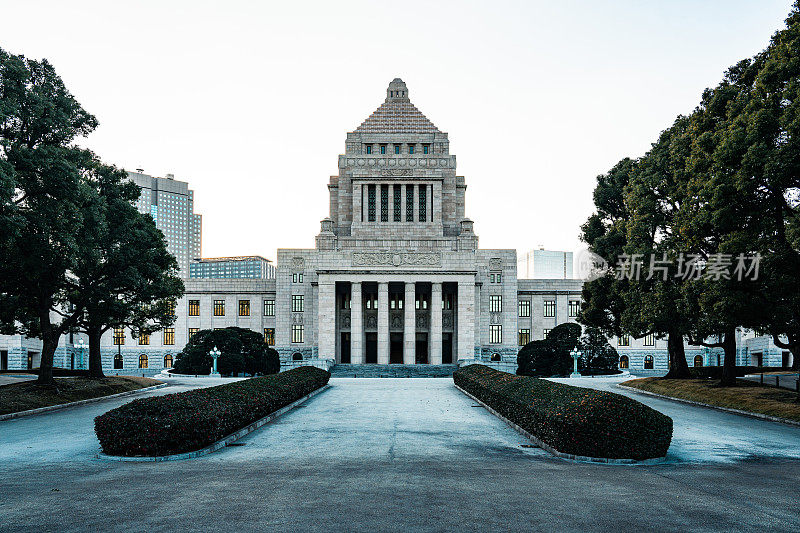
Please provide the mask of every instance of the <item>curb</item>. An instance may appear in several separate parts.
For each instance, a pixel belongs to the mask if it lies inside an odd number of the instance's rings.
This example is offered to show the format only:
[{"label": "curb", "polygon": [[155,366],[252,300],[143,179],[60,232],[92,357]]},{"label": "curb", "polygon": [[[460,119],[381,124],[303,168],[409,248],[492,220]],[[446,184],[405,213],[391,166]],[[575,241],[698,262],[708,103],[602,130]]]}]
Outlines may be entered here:
[{"label": "curb", "polygon": [[96,458],[101,460],[121,462],[159,462],[192,459],[207,455],[225,447],[259,428],[269,422],[279,417],[304,402],[327,389],[331,386],[327,384],[318,389],[252,423],[221,439],[202,449],[190,452],[161,456],[144,457],[114,456],[101,453],[96,454]]},{"label": "curb", "polygon": [[795,426],[800,426],[800,422],[788,419],[773,416],[714,405],[660,394],[620,384],[616,384],[615,386],[635,393],[652,396],[658,398],[715,410],[726,412],[743,416],[753,418],[775,422]]},{"label": "curb", "polygon": [[104,396],[49,406],[39,408],[0,415],[0,421],[18,418],[53,411],[74,407],[86,404],[94,403],[108,399],[123,397],[167,387],[169,383],[161,383],[161,384],[125,392]]},{"label": "curb", "polygon": [[513,422],[509,420],[482,401],[460,387],[454,384],[457,389],[473,400],[479,403],[491,413],[521,434],[532,441],[539,447],[557,457],[574,462],[583,463],[592,463],[622,465],[648,465],[663,464],[666,458],[664,457],[643,460],[602,458],[574,455],[561,452],[542,441],[526,430]]}]

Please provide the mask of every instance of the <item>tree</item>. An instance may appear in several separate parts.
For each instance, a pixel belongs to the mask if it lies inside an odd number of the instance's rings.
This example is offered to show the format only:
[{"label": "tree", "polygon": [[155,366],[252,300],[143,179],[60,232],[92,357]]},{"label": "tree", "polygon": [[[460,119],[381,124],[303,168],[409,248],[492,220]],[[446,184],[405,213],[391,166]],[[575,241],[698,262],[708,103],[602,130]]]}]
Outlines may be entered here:
[{"label": "tree", "polygon": [[619,355],[616,350],[609,344],[607,339],[599,328],[591,327],[587,327],[578,344],[581,355],[578,364],[580,370],[603,373],[618,373]]},{"label": "tree", "polygon": [[557,326],[551,330],[546,339],[530,342],[521,348],[517,356],[518,365],[517,374],[533,376],[554,376],[567,375],[572,371],[573,363],[570,353],[578,344],[581,333],[581,326],[573,323],[565,323]]},{"label": "tree", "polygon": [[252,375],[277,373],[281,367],[278,352],[265,344],[263,337],[258,333],[250,330],[236,327],[230,327],[219,330],[201,330],[195,333],[177,357],[175,363],[176,373],[206,375],[210,373],[213,363],[210,352],[215,346],[221,353],[217,362],[218,371],[225,376],[245,372]]},{"label": "tree", "polygon": [[149,334],[172,325],[176,319],[174,311],[175,300],[183,295],[184,286],[177,274],[178,267],[176,259],[168,252],[163,234],[157,229],[150,215],[139,213],[133,204],[140,194],[140,188],[128,180],[124,171],[98,163],[96,168],[88,177],[95,193],[90,206],[85,209],[85,223],[81,226],[78,241],[79,256],[73,274],[79,279],[79,291],[86,309],[76,324],[89,334],[89,370],[92,377],[103,377],[100,344],[102,335],[112,327],[130,327],[136,336]]},{"label": "tree", "polygon": [[43,339],[39,383],[52,384],[53,357],[60,336],[74,327],[85,306],[72,274],[78,255],[77,236],[83,223],[83,209],[92,193],[82,180],[82,174],[95,163],[91,153],[72,144],[76,137],[85,136],[96,128],[97,120],[84,110],[67,90],[52,66],[45,60],[40,62],[9,54],[0,49],[0,195],[0,253],[0,305],[4,331],[11,331]]}]

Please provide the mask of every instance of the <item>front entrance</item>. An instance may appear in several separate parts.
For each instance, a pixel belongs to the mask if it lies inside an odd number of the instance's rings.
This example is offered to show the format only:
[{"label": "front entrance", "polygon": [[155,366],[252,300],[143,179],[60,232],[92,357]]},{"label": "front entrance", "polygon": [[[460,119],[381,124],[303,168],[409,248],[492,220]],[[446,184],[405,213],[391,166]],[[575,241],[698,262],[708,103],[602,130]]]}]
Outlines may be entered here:
[{"label": "front entrance", "polygon": [[350,332],[341,332],[340,357],[340,362],[344,364],[349,364],[351,361],[351,347]]},{"label": "front entrance", "polygon": [[393,332],[395,333],[390,333],[390,343],[389,364],[403,364],[403,333]]},{"label": "front entrance", "polygon": [[365,362],[369,364],[377,364],[377,333],[365,333]]},{"label": "front entrance", "polygon": [[452,337],[452,333],[443,333],[442,338],[442,364],[452,364],[453,360],[452,347],[453,349]]},{"label": "front entrance", "polygon": [[428,333],[416,333],[416,349],[415,360],[416,364],[428,364]]}]

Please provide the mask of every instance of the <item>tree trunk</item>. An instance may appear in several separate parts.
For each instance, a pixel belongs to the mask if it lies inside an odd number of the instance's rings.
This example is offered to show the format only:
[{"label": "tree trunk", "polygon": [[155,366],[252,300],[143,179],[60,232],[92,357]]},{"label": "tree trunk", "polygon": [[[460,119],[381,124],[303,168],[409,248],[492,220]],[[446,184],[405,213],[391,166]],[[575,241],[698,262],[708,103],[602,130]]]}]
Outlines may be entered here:
[{"label": "tree trunk", "polygon": [[791,369],[796,371],[800,369],[800,344],[795,344],[790,348],[790,352],[793,358]]},{"label": "tree trunk", "polygon": [[42,351],[40,357],[40,361],[39,376],[37,382],[39,384],[49,385],[54,384],[53,371],[53,365],[54,353],[56,349],[60,335],[54,332],[50,319],[49,309],[40,312],[40,326],[42,342]]},{"label": "tree trunk", "polygon": [[98,327],[90,327],[87,332],[89,337],[89,376],[93,378],[101,378],[105,377],[103,372],[100,346],[102,334],[102,330]]},{"label": "tree trunk", "polygon": [[736,344],[736,332],[734,328],[725,332],[723,341],[724,358],[721,385],[724,386],[736,386],[736,357],[737,353]]},{"label": "tree trunk", "polygon": [[668,334],[669,373],[664,377],[668,379],[683,379],[690,378],[691,376],[685,355],[684,338],[682,334],[676,330],[671,330]]}]

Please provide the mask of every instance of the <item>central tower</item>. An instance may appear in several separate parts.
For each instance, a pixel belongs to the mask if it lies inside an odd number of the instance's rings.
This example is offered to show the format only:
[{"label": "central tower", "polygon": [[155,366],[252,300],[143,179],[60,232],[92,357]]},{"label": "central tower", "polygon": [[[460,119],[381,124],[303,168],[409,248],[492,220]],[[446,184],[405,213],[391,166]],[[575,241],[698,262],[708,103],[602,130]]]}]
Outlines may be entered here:
[{"label": "central tower", "polygon": [[397,77],[388,86],[385,100],[358,128],[347,134],[345,153],[339,156],[339,175],[329,178],[330,214],[322,223],[322,231],[316,240],[318,249],[350,249],[379,246],[392,247],[391,241],[403,241],[402,246],[405,250],[428,249],[475,249],[477,245],[471,222],[465,219],[465,185],[463,177],[456,175],[456,157],[449,153],[448,135],[440,130],[410,102],[408,86]]}]

